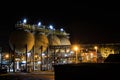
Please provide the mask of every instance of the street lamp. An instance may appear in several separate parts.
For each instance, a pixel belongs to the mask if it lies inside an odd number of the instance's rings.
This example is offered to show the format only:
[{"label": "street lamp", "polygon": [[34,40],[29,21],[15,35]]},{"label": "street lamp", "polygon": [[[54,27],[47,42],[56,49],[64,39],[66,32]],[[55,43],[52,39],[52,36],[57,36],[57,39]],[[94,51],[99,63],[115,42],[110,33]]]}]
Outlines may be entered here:
[{"label": "street lamp", "polygon": [[96,51],[96,55],[97,53],[97,51],[98,47],[96,46],[94,48]]},{"label": "street lamp", "polygon": [[74,48],[76,56],[76,63],[78,63],[78,54],[77,56],[78,47],[76,45]]},{"label": "street lamp", "polygon": [[98,52],[97,54],[98,47],[96,46],[94,46],[95,52],[96,50],[97,60],[98,58]]},{"label": "street lamp", "polygon": [[8,59],[9,57],[9,55],[7,53],[5,56],[5,59]]},{"label": "street lamp", "polygon": [[38,22],[38,27],[42,26],[41,25],[41,22]]},{"label": "street lamp", "polygon": [[27,19],[23,19],[23,24],[26,24],[27,23]]}]

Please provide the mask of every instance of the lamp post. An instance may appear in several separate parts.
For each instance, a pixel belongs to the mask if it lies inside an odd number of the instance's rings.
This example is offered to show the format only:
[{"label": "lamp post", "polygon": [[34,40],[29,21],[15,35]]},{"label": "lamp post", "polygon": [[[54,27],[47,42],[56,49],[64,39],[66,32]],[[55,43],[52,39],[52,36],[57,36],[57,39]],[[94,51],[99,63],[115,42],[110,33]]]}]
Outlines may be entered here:
[{"label": "lamp post", "polygon": [[95,52],[96,50],[97,60],[98,58],[98,52],[97,54],[98,47],[96,46],[94,46]]},{"label": "lamp post", "polygon": [[97,51],[98,47],[96,46],[94,48],[96,51],[96,55],[97,53]]},{"label": "lamp post", "polygon": [[78,63],[78,57],[77,53],[78,47],[76,45],[74,48],[76,57],[76,61],[74,62]]},{"label": "lamp post", "polygon": [[0,67],[2,67],[2,48],[0,46],[0,63],[1,63]]},{"label": "lamp post", "polygon": [[42,70],[43,60],[42,57],[43,59],[42,54],[43,46],[41,46],[41,72]]}]

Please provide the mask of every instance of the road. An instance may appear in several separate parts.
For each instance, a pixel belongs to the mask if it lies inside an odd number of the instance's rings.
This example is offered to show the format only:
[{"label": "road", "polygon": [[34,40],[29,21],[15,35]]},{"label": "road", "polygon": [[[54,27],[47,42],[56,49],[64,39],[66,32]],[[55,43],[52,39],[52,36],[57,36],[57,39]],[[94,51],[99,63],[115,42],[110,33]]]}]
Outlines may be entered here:
[{"label": "road", "polygon": [[32,73],[13,73],[1,74],[0,76],[0,80],[54,80],[54,73],[42,72],[36,72]]}]

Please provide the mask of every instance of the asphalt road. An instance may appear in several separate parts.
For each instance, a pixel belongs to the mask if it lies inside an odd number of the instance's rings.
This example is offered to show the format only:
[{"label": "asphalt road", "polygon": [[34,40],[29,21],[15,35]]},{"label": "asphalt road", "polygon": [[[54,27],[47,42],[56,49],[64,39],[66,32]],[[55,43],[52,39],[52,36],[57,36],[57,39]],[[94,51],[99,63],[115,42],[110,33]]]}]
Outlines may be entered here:
[{"label": "asphalt road", "polygon": [[1,74],[0,76],[0,80],[54,80],[54,74],[49,74],[45,73],[47,74],[43,73],[45,74],[41,73],[9,73],[5,74]]}]

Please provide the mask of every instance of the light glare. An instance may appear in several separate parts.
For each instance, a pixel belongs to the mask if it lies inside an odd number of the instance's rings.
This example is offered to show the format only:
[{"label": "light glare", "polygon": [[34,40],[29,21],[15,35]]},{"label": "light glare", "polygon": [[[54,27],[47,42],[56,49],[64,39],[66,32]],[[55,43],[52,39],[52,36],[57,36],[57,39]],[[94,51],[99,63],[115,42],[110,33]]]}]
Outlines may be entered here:
[{"label": "light glare", "polygon": [[54,29],[52,25],[49,26],[49,27],[52,31]]},{"label": "light glare", "polygon": [[40,23],[39,21],[38,26],[41,26],[41,22]]},{"label": "light glare", "polygon": [[60,31],[63,32],[64,30],[65,29],[61,28]]},{"label": "light glare", "polygon": [[27,19],[24,19],[23,22],[25,25],[27,23]]}]

